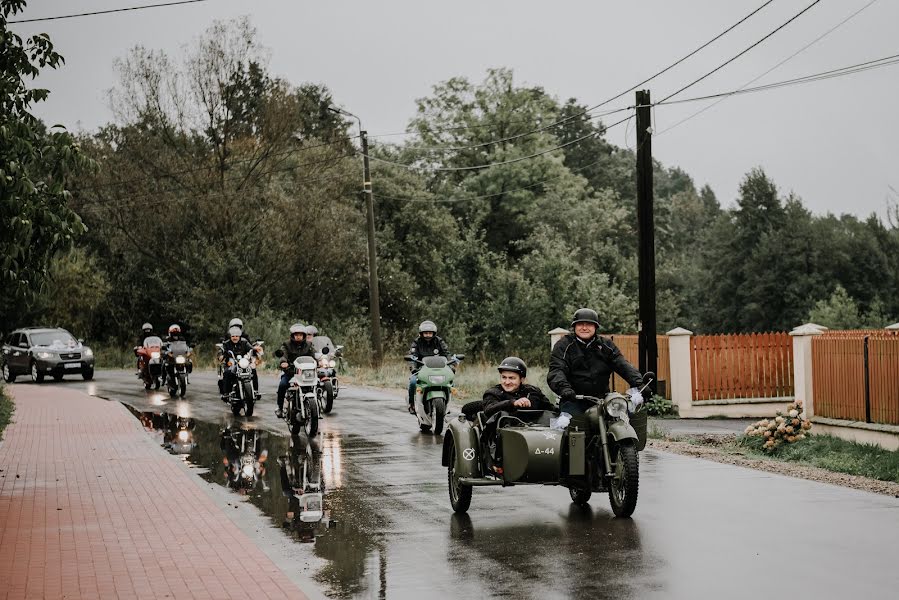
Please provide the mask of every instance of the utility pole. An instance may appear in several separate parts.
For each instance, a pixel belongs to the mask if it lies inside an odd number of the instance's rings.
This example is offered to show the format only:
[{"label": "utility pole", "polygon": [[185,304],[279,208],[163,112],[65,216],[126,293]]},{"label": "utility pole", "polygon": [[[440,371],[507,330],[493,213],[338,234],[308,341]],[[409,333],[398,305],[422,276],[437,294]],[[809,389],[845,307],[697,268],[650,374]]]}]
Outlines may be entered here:
[{"label": "utility pole", "polygon": [[369,279],[369,293],[371,328],[371,338],[373,354],[373,363],[374,367],[380,367],[383,356],[383,352],[380,325],[379,294],[379,284],[377,271],[374,208],[369,162],[369,156],[367,132],[362,128],[361,119],[357,116],[342,109],[334,107],[328,107],[329,111],[354,118],[358,121],[362,156],[363,160],[363,188],[361,193],[366,204],[367,220]]},{"label": "utility pole", "polygon": [[[653,166],[651,150],[651,109],[650,92],[646,90],[636,91],[636,118],[637,148],[636,155],[638,240],[639,301],[638,344],[639,369],[642,374],[650,370],[658,375],[657,363],[658,359],[657,338],[655,272],[654,220],[653,207]],[[650,386],[653,391],[657,390],[656,381]]]},{"label": "utility pole", "polygon": [[372,189],[369,165],[369,157],[367,131],[361,129],[361,120],[360,122],[360,134],[363,159],[363,188],[362,193],[365,199],[367,211],[368,246],[369,264],[369,293],[374,367],[380,367],[382,359],[382,344],[380,328],[379,293],[379,286],[377,268],[375,230],[375,224]]}]

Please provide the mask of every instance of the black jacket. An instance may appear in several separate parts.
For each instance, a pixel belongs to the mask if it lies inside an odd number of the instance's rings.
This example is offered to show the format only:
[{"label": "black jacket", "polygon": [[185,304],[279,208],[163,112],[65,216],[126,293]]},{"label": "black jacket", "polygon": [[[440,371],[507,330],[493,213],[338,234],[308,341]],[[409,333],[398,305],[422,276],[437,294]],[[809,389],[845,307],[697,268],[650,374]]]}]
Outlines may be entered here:
[{"label": "black jacket", "polygon": [[253,349],[249,342],[241,338],[237,343],[232,342],[230,339],[225,342],[222,347],[223,355],[226,361],[231,358],[232,358],[230,353],[233,352],[234,357],[241,355],[248,355]]},{"label": "black jacket", "polygon": [[152,331],[148,332],[144,332],[142,331],[138,338],[137,346],[142,347],[145,340],[149,337],[157,336],[157,334]]},{"label": "black jacket", "polygon": [[292,371],[294,360],[300,356],[305,356],[314,357],[314,349],[308,342],[304,341],[299,343],[295,342],[291,339],[283,343],[280,349],[283,354],[278,360],[278,363],[284,362],[288,362],[288,369]]},{"label": "black jacket", "polygon": [[[435,334],[431,339],[425,338],[421,335],[413,341],[410,347],[409,354],[420,360],[425,357],[430,356],[442,356],[449,357],[451,354],[445,341],[440,337]],[[420,365],[414,364],[410,367],[416,372],[420,367]]]},{"label": "black jacket", "polygon": [[621,376],[632,386],[642,385],[642,376],[623,356],[615,344],[609,339],[597,335],[587,343],[580,341],[575,334],[569,334],[558,341],[552,350],[547,378],[547,382],[551,390],[560,396],[567,390],[573,390],[576,394],[603,397],[609,390],[609,380],[613,372]]},{"label": "black jacket", "polygon": [[488,417],[499,411],[513,412],[519,409],[512,404],[520,398],[525,397],[529,399],[532,407],[522,410],[554,410],[554,406],[538,387],[527,384],[523,384],[516,392],[508,393],[498,383],[484,392],[482,409]]}]

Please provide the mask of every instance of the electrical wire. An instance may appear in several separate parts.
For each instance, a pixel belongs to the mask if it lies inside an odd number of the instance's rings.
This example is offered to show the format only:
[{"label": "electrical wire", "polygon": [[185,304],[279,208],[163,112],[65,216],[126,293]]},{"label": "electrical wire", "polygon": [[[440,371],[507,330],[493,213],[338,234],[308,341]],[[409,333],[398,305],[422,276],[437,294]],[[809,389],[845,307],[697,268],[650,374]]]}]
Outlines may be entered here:
[{"label": "electrical wire", "polygon": [[[690,58],[730,32],[772,3],[775,0],[768,0],[761,5],[714,37],[679,59],[649,77],[600,103],[580,112],[534,130],[498,140],[493,140],[482,145],[487,145],[509,141],[531,134],[542,132],[593,112],[667,72]],[[434,133],[446,131],[463,130],[476,127],[491,126],[485,123],[484,125],[461,126],[442,129],[431,130],[430,133]],[[383,137],[407,134],[398,132],[394,133],[369,136],[371,138]],[[518,122],[530,122],[528,119]],[[410,134],[415,132],[406,132]]]},{"label": "electrical wire", "polygon": [[16,24],[56,20],[98,15],[155,8],[197,3],[208,1],[206,0],[181,0],[179,1],[153,4],[97,11],[57,16],[7,21],[11,24]]},{"label": "electrical wire", "polygon": [[[742,90],[777,69],[797,56],[835,31],[844,25],[879,0],[870,0],[868,3],[848,16],[831,28],[789,56],[779,62],[761,74],[743,84],[738,91]],[[724,101],[731,96],[725,96],[697,111],[654,135],[657,137],[689,121]]]},{"label": "electrical wire", "polygon": [[815,0],[796,14],[760,39],[755,42],[737,54],[710,71],[706,73],[690,83],[680,88],[676,91],[663,98],[661,103],[679,94],[707,78],[753,49],[803,15],[809,10],[821,2],[821,0]]}]

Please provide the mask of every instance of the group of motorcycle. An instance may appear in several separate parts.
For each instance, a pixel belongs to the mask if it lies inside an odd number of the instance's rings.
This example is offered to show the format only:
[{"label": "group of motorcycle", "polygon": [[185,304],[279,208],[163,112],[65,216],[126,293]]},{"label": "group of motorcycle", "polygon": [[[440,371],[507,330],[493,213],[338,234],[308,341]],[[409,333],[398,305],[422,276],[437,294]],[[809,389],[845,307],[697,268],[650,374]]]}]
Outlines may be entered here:
[{"label": "group of motorcycle", "polygon": [[183,398],[186,394],[189,376],[193,368],[192,351],[186,342],[178,340],[166,343],[158,336],[149,336],[144,340],[142,345],[134,349],[138,359],[138,377],[142,380],[145,390],[158,389],[164,384],[171,398],[179,395]]}]

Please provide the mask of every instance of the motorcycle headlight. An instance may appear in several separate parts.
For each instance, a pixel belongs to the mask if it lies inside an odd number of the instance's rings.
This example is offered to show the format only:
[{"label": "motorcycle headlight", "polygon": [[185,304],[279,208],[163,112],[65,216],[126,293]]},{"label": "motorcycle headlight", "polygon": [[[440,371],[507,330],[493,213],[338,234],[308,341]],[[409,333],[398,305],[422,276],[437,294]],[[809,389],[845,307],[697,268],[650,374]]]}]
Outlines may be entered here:
[{"label": "motorcycle headlight", "polygon": [[38,357],[44,359],[48,359],[52,357],[54,353],[48,352],[38,352],[36,353]]},{"label": "motorcycle headlight", "polygon": [[244,476],[248,478],[253,476],[254,472],[253,465],[251,464],[245,464],[242,469],[242,472]]},{"label": "motorcycle headlight", "polygon": [[83,350],[83,356],[86,357],[92,357],[93,355],[93,353],[91,349],[86,347]]},{"label": "motorcycle headlight", "polygon": [[320,358],[318,365],[323,368],[327,368],[328,367],[328,363],[327,359],[322,358],[321,360]]},{"label": "motorcycle headlight", "polygon": [[187,430],[183,430],[179,431],[178,436],[179,440],[183,442],[187,442],[189,438],[189,434]]},{"label": "motorcycle headlight", "polygon": [[446,379],[446,375],[434,375],[429,378],[430,383],[435,384],[441,384],[445,383]]},{"label": "motorcycle headlight", "polygon": [[186,358],[183,356],[178,356],[177,358],[176,356],[175,362],[178,364],[185,364],[186,362]]},{"label": "motorcycle headlight", "polygon": [[616,397],[606,403],[606,412],[610,417],[619,419],[627,417],[628,407],[628,403],[624,398]]},{"label": "motorcycle headlight", "polygon": [[331,368],[335,368],[336,366],[336,361],[334,360],[330,360],[328,364],[329,367]]},{"label": "motorcycle headlight", "polygon": [[248,359],[244,357],[242,357],[238,362],[239,367],[244,369],[248,368],[250,363]]},{"label": "motorcycle headlight", "polygon": [[160,357],[160,352],[158,351],[153,351],[155,352],[151,352],[151,358],[154,359],[159,359]]}]

